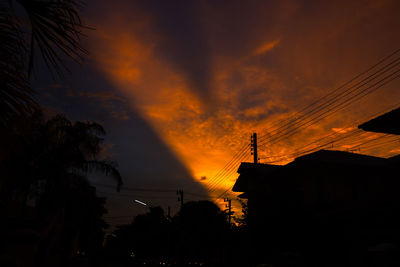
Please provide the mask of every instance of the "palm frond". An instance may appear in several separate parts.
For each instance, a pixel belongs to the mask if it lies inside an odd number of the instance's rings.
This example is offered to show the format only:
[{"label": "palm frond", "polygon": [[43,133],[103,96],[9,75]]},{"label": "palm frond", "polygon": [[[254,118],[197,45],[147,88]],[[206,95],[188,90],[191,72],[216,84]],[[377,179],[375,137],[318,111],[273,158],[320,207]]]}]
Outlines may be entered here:
[{"label": "palm frond", "polygon": [[38,106],[32,97],[34,93],[30,86],[24,64],[25,60],[26,50],[17,20],[9,10],[7,6],[1,5],[0,8],[0,125],[4,126],[13,118],[17,116],[23,116],[28,114],[38,108]]},{"label": "palm frond", "polygon": [[90,172],[97,171],[95,172],[100,172],[108,176],[108,175],[115,179],[117,183],[117,191],[119,192],[122,185],[122,178],[119,172],[116,167],[116,165],[114,162],[106,161],[87,161],[85,165],[85,166],[84,170]]},{"label": "palm frond", "polygon": [[60,56],[59,52],[78,62],[82,62],[82,56],[88,52],[80,45],[80,39],[83,33],[84,26],[77,11],[80,5],[79,1],[69,0],[16,0],[26,11],[29,17],[31,25],[31,44],[29,66],[28,73],[30,74],[32,70],[32,63],[34,56],[34,49],[36,45],[39,49],[45,62],[50,70],[54,70],[58,75],[62,75],[62,69],[69,71]]},{"label": "palm frond", "polygon": [[104,130],[103,126],[95,122],[88,121],[86,122],[81,122],[77,121],[79,122],[75,122],[75,126],[82,129],[86,132],[90,134],[101,135],[101,136],[106,135],[105,128]]}]

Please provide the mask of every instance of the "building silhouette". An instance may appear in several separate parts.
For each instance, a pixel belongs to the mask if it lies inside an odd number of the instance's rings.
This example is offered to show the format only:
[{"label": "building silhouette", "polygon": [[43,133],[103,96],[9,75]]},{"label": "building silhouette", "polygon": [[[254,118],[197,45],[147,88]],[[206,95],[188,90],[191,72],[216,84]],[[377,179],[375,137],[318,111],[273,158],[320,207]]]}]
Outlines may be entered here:
[{"label": "building silhouette", "polygon": [[362,124],[357,127],[359,128],[368,131],[374,132],[391,134],[400,135],[400,108],[396,109],[375,118]]},{"label": "building silhouette", "polygon": [[[400,251],[400,222],[398,214],[400,210],[400,181],[399,177],[400,155],[389,158],[383,158],[340,151],[320,150],[300,157],[285,165],[275,165],[243,162],[238,169],[239,176],[232,190],[243,193],[238,196],[248,200],[248,223],[250,234],[250,243],[255,261],[265,263],[275,263],[285,266],[320,266],[336,264],[340,266],[398,266]],[[399,108],[360,125],[360,129],[381,133],[400,134],[400,110]]]}]

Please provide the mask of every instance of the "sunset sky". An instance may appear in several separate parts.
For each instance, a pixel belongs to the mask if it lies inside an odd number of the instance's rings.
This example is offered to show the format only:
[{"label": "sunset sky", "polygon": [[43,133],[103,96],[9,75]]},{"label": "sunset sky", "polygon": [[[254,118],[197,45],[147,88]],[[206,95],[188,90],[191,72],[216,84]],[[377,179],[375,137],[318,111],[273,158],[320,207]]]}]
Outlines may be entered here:
[{"label": "sunset sky", "polygon": [[[142,200],[153,206],[160,205],[166,210],[168,204],[175,213],[179,207],[175,190],[184,189],[186,200],[197,200],[209,196],[223,207],[223,199],[213,199],[232,186],[237,177],[235,164],[226,169],[234,171],[215,177],[219,172],[243,146],[250,143],[250,135],[256,131],[265,143],[278,121],[301,116],[301,110],[400,48],[400,2],[396,0],[350,1],[176,1],[88,0],[82,11],[83,22],[96,30],[87,30],[83,42],[90,54],[82,65],[70,64],[71,73],[60,80],[53,80],[45,73],[36,73],[35,83],[40,101],[49,111],[66,113],[72,120],[95,120],[106,128],[104,156],[117,162],[121,171],[125,186],[119,195],[110,187],[102,186],[115,184],[106,177],[92,177],[100,194],[108,196],[109,221],[113,224],[124,223],[131,219],[128,215],[147,211],[145,207],[132,203],[132,199]],[[275,160],[275,164],[284,164],[293,159],[295,150],[325,135],[339,136],[354,130],[357,125],[378,114],[400,106],[400,79],[396,79],[351,105],[282,141],[260,147],[259,154],[261,163]],[[399,141],[369,149],[360,146],[358,152],[379,156],[390,156],[400,152]],[[342,150],[352,149],[357,142],[361,143],[381,136],[361,133],[355,138],[331,147]],[[248,148],[240,159],[244,161],[252,161]],[[227,197],[235,197],[228,191]],[[234,203],[236,211],[239,203]]]}]

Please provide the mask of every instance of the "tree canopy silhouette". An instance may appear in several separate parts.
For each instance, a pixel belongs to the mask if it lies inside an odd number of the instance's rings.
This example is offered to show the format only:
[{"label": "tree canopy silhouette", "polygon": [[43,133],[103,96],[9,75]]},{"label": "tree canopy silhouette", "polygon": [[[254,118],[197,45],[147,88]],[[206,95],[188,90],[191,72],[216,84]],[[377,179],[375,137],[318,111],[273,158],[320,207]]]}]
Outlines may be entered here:
[{"label": "tree canopy silhouette", "polygon": [[202,200],[204,201],[194,201],[185,203],[177,214],[173,219],[174,227],[177,234],[175,239],[176,245],[179,249],[180,258],[201,261],[208,261],[206,260],[216,261],[220,260],[224,250],[224,245],[229,233],[230,227],[225,213],[219,209],[217,205],[210,201]]},{"label": "tree canopy silhouette", "polygon": [[157,262],[165,260],[170,254],[170,249],[171,227],[170,223],[165,216],[162,207],[150,207],[149,213],[141,214],[136,216],[131,224],[117,227],[119,228],[112,235],[116,237],[109,237],[107,244],[107,250],[112,256],[114,260],[122,261],[143,260],[153,260]]},{"label": "tree canopy silhouette", "polygon": [[10,130],[1,134],[3,150],[0,155],[4,163],[3,168],[4,178],[3,182],[8,184],[11,188],[24,188],[27,190],[31,184],[40,180],[45,180],[48,186],[58,183],[71,177],[80,177],[84,178],[86,173],[98,171],[110,176],[117,181],[117,191],[122,183],[121,177],[113,162],[99,159],[99,155],[102,149],[103,138],[100,136],[106,134],[102,126],[93,122],[77,122],[73,123],[62,115],[57,115],[52,118],[45,120],[42,112],[37,112],[26,119],[22,118],[16,121],[10,126]]},{"label": "tree canopy silhouette", "polygon": [[115,260],[120,260],[128,262],[132,259],[132,255],[137,260],[141,261],[145,260],[151,262],[174,262],[185,266],[191,262],[217,264],[222,262],[226,248],[226,241],[229,240],[230,228],[227,218],[226,213],[220,210],[212,201],[202,201],[188,202],[184,204],[179,212],[170,220],[165,217],[163,210],[159,207],[150,208],[148,213],[136,216],[131,224],[120,226],[108,239],[106,247],[109,254]]},{"label": "tree canopy silhouette", "polygon": [[[114,162],[102,159],[101,155],[104,131],[102,126],[93,122],[72,122],[62,115],[58,115],[46,120],[41,112],[37,112],[29,117],[13,121],[8,131],[1,132],[0,171],[2,175],[0,181],[0,195],[1,211],[7,219],[0,222],[3,229],[14,228],[18,231],[16,222],[24,224],[28,221],[32,222],[29,231],[35,232],[39,238],[34,246],[38,247],[37,260],[41,262],[46,261],[54,256],[58,259],[64,259],[69,257],[73,251],[77,249],[92,253],[101,246],[105,224],[100,217],[106,212],[104,208],[105,199],[97,198],[95,188],[91,186],[87,178],[88,173],[98,171],[110,176],[117,182],[117,191],[123,182]],[[34,203],[28,206],[28,200]]]}]

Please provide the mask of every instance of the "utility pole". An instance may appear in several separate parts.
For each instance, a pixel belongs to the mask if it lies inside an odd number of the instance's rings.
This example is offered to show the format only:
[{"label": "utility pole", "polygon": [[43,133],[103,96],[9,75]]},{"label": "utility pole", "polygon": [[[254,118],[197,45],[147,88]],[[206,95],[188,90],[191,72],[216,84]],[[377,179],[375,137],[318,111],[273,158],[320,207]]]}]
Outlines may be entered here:
[{"label": "utility pole", "polygon": [[231,225],[231,217],[232,213],[231,208],[231,199],[227,198],[224,198],[224,202],[228,202],[228,204],[226,204],[226,208],[228,209],[228,215],[229,217],[228,216],[229,221],[229,225]]},{"label": "utility pole", "polygon": [[258,134],[254,133],[253,134],[251,137],[251,155],[253,155],[255,165],[256,164],[258,163],[257,144],[257,135]]},{"label": "utility pole", "polygon": [[184,195],[183,190],[177,190],[178,200],[179,201],[181,202],[181,207],[183,206],[184,200]]}]

